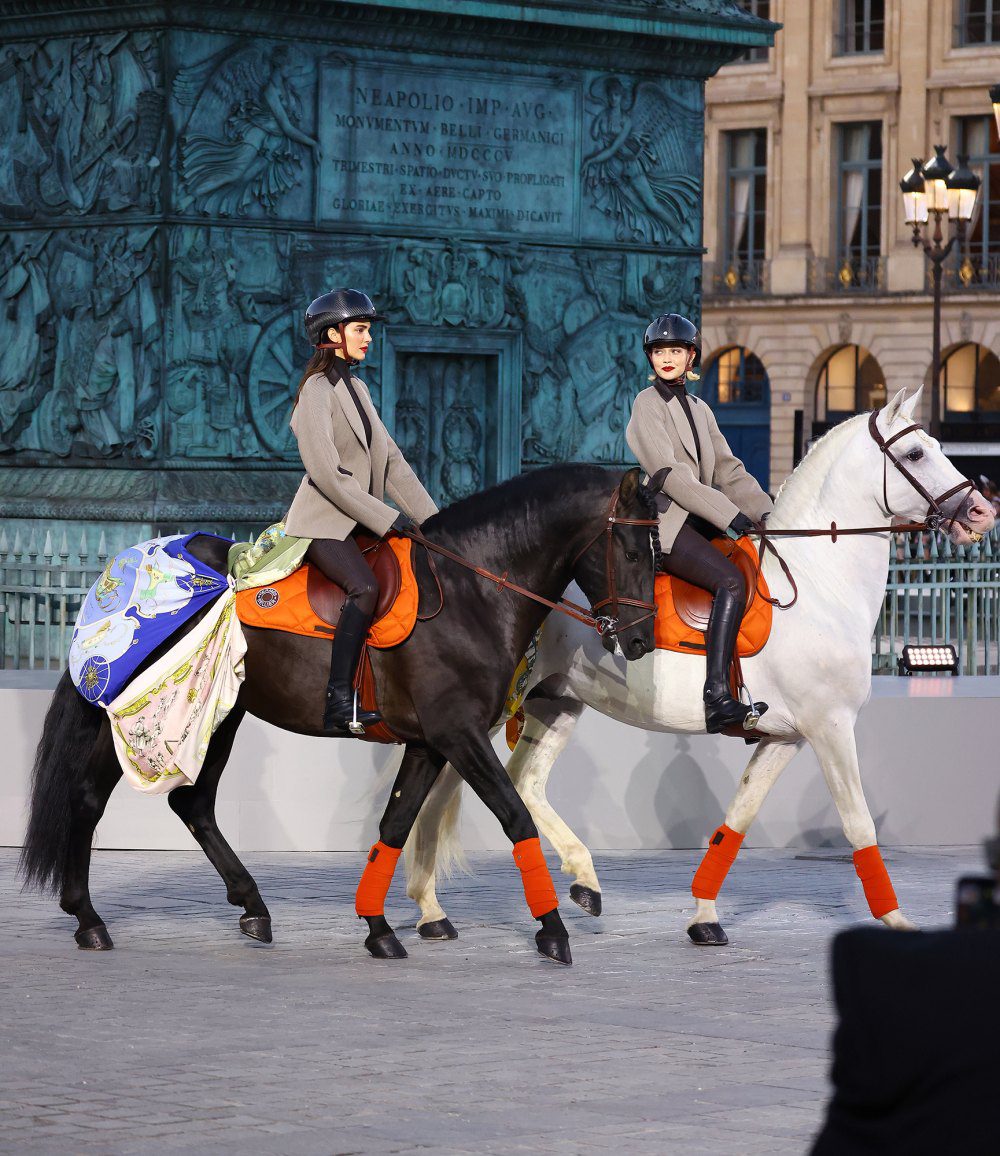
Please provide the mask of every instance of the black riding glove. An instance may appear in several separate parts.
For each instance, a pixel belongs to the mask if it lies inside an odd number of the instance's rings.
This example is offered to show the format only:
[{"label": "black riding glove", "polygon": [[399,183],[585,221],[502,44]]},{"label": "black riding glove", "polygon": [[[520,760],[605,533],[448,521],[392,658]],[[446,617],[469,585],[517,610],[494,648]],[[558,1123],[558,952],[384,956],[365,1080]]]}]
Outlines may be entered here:
[{"label": "black riding glove", "polygon": [[733,519],[727,528],[727,534],[732,538],[736,539],[750,533],[753,533],[756,529],[754,522],[742,513],[738,513]]},{"label": "black riding glove", "polygon": [[420,527],[416,522],[407,515],[403,513],[399,513],[392,525],[390,529],[400,534],[405,534],[419,531]]}]

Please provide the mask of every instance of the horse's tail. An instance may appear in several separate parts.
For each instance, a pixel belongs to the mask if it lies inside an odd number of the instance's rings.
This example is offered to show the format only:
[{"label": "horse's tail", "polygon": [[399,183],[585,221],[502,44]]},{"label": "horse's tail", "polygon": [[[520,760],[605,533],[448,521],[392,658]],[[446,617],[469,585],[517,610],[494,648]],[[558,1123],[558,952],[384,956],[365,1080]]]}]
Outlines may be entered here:
[{"label": "horse's tail", "polygon": [[60,679],[47,710],[33,768],[29,820],[18,868],[26,886],[56,892],[62,887],[65,877],[70,842],[74,788],[83,769],[87,767],[103,721],[103,712],[85,701],[76,689],[67,670]]},{"label": "horse's tail", "polygon": [[[436,861],[436,868],[444,877],[452,878],[457,870],[471,875],[471,870],[461,840],[459,831],[460,825],[463,782],[459,780],[443,809],[438,829],[438,839]],[[449,765],[447,770],[454,774]]]}]

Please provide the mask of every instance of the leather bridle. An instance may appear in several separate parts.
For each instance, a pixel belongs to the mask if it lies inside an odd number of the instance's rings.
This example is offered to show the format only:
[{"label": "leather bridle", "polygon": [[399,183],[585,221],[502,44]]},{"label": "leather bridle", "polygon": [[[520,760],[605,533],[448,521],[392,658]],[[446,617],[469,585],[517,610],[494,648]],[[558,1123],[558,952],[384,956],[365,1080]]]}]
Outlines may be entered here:
[{"label": "leather bridle", "polygon": [[868,428],[871,436],[883,453],[883,505],[887,516],[897,516],[888,504],[887,489],[887,463],[891,462],[896,469],[928,504],[928,509],[924,522],[929,529],[937,529],[945,519],[950,527],[957,521],[957,512],[948,519],[941,504],[962,491],[974,492],[977,488],[971,479],[966,479],[937,497],[930,494],[922,484],[903,464],[890,448],[893,444],[908,434],[923,429],[918,423],[912,423],[886,440],[877,426],[878,411],[873,411],[869,416]]},{"label": "leather bridle", "polygon": [[[507,589],[595,628],[601,635],[610,634],[613,638],[621,630],[630,628],[656,615],[656,605],[618,595],[613,548],[613,530],[615,525],[658,527],[658,518],[642,519],[619,517],[617,511],[621,488],[617,486],[611,496],[606,519],[595,534],[573,559],[573,569],[581,557],[597,543],[602,536],[606,536],[605,568],[608,592],[607,597],[594,604],[589,610],[563,597],[556,603],[508,579],[508,571],[498,575],[469,561],[460,555],[427,538],[419,530],[405,530],[405,534],[428,551],[428,564],[438,588],[439,604],[432,614],[418,616],[418,621],[429,621],[440,613],[444,605],[444,593],[429,553],[436,553],[494,583],[499,591]],[[624,626],[619,625],[619,606],[634,606],[647,612]],[[600,615],[596,612],[606,607],[610,607],[610,613]]]},{"label": "leather bridle", "polygon": [[[887,487],[887,471],[889,461],[928,504],[928,510],[923,521],[905,523],[901,525],[873,527],[839,527],[833,521],[828,529],[769,529],[764,525],[758,529],[760,540],[758,579],[765,552],[770,551],[778,562],[793,592],[791,601],[782,604],[778,599],[761,594],[765,601],[780,609],[787,609],[794,605],[798,597],[797,586],[787,564],[778,552],[771,539],[781,537],[830,537],[834,544],[840,536],[898,533],[920,533],[941,528],[943,522],[950,527],[958,521],[957,510],[949,519],[941,504],[962,491],[974,492],[977,486],[968,478],[935,498],[889,448],[907,434],[923,429],[918,423],[913,423],[886,439],[876,425],[879,411],[874,411],[869,415],[868,428],[870,435],[883,454],[883,508],[887,517],[899,517],[888,504]],[[973,530],[963,523],[959,523],[973,536]]]},{"label": "leather bridle", "polygon": [[[606,539],[605,560],[605,571],[608,591],[607,597],[592,605],[591,611],[598,634],[609,634],[613,637],[621,630],[631,628],[656,615],[656,604],[620,596],[617,587],[613,542],[613,529],[615,525],[658,527],[658,518],[648,519],[626,518],[617,516],[617,508],[620,495],[620,487],[616,487],[611,497],[606,523],[575,556],[572,565],[573,569],[584,554],[588,552],[603,535]],[[623,626],[619,622],[621,606],[631,606],[647,611]],[[609,606],[609,613],[601,615],[596,612]]]}]

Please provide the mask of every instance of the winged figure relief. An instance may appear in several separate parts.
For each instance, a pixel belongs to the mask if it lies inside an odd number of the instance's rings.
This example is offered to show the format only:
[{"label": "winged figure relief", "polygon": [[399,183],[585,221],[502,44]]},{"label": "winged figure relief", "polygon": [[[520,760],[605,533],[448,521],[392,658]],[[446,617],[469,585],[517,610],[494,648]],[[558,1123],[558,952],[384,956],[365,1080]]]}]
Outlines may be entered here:
[{"label": "winged figure relief", "polygon": [[[272,212],[282,195],[299,183],[303,147],[318,152],[319,142],[301,129],[302,107],[293,83],[307,72],[305,62],[291,47],[280,45],[268,55],[256,46],[239,51],[219,66],[215,60],[180,71],[174,89],[179,104],[195,104],[180,146],[180,163],[186,190],[192,202],[206,212],[225,217],[245,214],[253,202]],[[190,126],[222,126],[222,136],[200,131]]]},{"label": "winged figure relief", "polygon": [[691,146],[702,132],[702,117],[651,82],[639,82],[631,95],[621,79],[610,77],[596,80],[590,90],[591,100],[600,107],[591,124],[591,135],[598,147],[582,164],[582,177],[595,207],[616,222],[616,238],[621,241],[643,241],[697,244],[700,237],[700,152]]}]

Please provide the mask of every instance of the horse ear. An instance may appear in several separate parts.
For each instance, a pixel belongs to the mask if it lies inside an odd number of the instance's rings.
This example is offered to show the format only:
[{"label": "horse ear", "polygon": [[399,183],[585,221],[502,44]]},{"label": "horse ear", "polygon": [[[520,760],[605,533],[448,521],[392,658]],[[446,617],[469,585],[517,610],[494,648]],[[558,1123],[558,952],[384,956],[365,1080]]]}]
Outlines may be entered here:
[{"label": "horse ear", "polygon": [[907,398],[900,406],[900,414],[911,424],[918,420],[915,416],[922,396],[923,388],[922,383],[912,395]]},{"label": "horse ear", "polygon": [[619,487],[620,498],[627,503],[633,502],[637,496],[641,480],[641,470],[637,467],[633,467],[625,473]]},{"label": "horse ear", "polygon": [[885,423],[885,428],[888,429],[900,414],[900,412],[906,399],[906,391],[905,387],[897,392],[890,402],[889,401],[882,411]]}]

